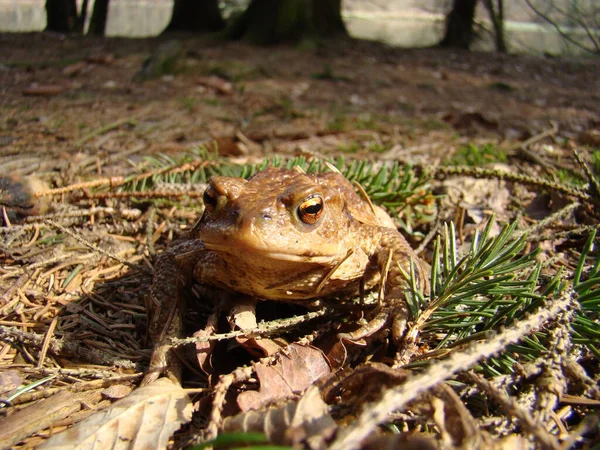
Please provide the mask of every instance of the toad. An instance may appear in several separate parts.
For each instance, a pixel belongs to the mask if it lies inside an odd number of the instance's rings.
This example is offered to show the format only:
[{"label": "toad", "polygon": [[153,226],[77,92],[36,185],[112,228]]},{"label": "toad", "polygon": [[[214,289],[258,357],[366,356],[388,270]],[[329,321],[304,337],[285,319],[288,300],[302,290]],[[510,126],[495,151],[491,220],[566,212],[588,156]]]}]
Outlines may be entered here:
[{"label": "toad", "polygon": [[380,286],[380,303],[371,321],[354,332],[339,334],[340,339],[358,341],[374,334],[391,322],[393,339],[399,343],[410,315],[403,293],[407,273],[413,268],[418,289],[426,293],[429,289],[429,266],[418,257],[385,212],[357,194],[352,184],[340,173],[307,174],[294,170],[269,168],[248,179],[213,176],[203,196],[205,211],[186,238],[170,247],[157,260],[151,293],[150,337],[157,342],[145,383],[151,381],[166,369],[168,344],[165,337],[177,334],[180,327],[178,300],[182,287],[193,282],[260,299],[275,300],[312,305],[315,299],[356,295],[361,291]]}]

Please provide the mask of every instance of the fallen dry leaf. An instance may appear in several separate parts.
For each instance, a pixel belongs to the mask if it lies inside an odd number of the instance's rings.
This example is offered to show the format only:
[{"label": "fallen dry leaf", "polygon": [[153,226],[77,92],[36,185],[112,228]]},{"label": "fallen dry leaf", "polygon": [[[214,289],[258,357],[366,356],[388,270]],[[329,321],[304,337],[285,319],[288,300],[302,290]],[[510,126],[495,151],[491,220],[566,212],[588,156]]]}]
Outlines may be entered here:
[{"label": "fallen dry leaf", "polygon": [[71,428],[50,438],[38,448],[43,449],[79,450],[105,448],[134,450],[135,449],[164,449],[173,433],[182,425],[191,419],[192,405],[187,394],[182,388],[166,378],[161,378],[150,384],[138,389],[128,396],[118,401],[105,410],[100,411]]},{"label": "fallen dry leaf", "polygon": [[[489,211],[493,212],[499,220],[505,220],[507,213],[507,207],[511,198],[511,194],[506,186],[506,182],[501,180],[485,179],[474,179],[466,177],[457,177],[443,181],[443,191],[447,196],[449,205],[459,204],[465,209],[466,213],[473,223],[478,224],[482,223],[489,215]],[[508,166],[497,164],[492,167],[499,170],[511,171]]]},{"label": "fallen dry leaf", "polygon": [[233,85],[229,82],[215,76],[211,76],[209,77],[197,77],[196,79],[197,83],[201,85],[214,90],[221,94],[226,95],[231,95],[233,92]]},{"label": "fallen dry leaf", "polygon": [[109,53],[99,53],[97,54],[93,54],[87,57],[86,60],[91,63],[99,64],[104,65],[108,65],[112,64],[115,60],[115,56],[113,54]]},{"label": "fallen dry leaf", "polygon": [[361,450],[394,450],[398,449],[407,450],[438,450],[439,448],[433,437],[418,433],[413,435],[401,434],[381,434],[372,436],[361,444]]},{"label": "fallen dry leaf", "polygon": [[60,85],[52,84],[34,84],[27,88],[22,91],[23,95],[30,96],[55,96],[60,94],[65,91],[65,87]]},{"label": "fallen dry leaf", "polygon": [[23,378],[17,370],[7,370],[7,371],[0,373],[0,394],[4,394],[13,390],[20,386],[23,382]]},{"label": "fallen dry leaf", "polygon": [[69,65],[64,68],[62,72],[64,76],[72,77],[76,76],[83,72],[88,66],[88,62],[80,61]]},{"label": "fallen dry leaf", "polygon": [[62,420],[79,411],[80,411],[82,403],[91,404],[98,402],[101,396],[99,390],[78,394],[64,391],[41,401],[30,407],[19,411],[11,415],[0,420],[0,444],[1,448],[9,448],[20,442],[35,433],[53,426],[57,422]]},{"label": "fallen dry leaf", "polygon": [[250,354],[260,358],[273,355],[279,352],[284,348],[285,348],[290,344],[284,338],[275,338],[271,339],[263,338],[236,338],[237,342],[241,344]]},{"label": "fallen dry leaf", "polygon": [[228,432],[238,431],[249,432],[261,432],[265,434],[271,444],[282,445],[290,445],[296,447],[305,446],[311,449],[324,449],[327,441],[337,429],[337,425],[329,413],[327,404],[323,401],[316,386],[311,386],[299,400],[287,402],[284,406],[277,408],[272,408],[262,411],[248,411],[226,419],[223,424],[223,431]]},{"label": "fallen dry leaf", "polygon": [[282,353],[277,363],[270,366],[262,364],[255,364],[255,368],[261,388],[257,391],[247,391],[240,394],[237,400],[238,405],[243,412],[252,409],[258,409],[274,401],[289,398],[303,391],[321,377],[330,373],[331,369],[327,360],[321,350],[315,347],[296,344],[291,344],[288,348],[286,353]]},{"label": "fallen dry leaf", "polygon": [[[213,372],[212,367],[211,358],[217,341],[205,341],[195,343],[196,356],[199,366],[205,374],[210,374]],[[218,314],[212,314],[209,318],[206,325],[203,329],[196,331],[192,336],[199,338],[213,335],[216,332],[218,320]]]},{"label": "fallen dry leaf", "polygon": [[103,390],[102,393],[103,397],[113,400],[124,398],[132,392],[132,387],[127,385],[117,384],[118,385],[113,385]]}]

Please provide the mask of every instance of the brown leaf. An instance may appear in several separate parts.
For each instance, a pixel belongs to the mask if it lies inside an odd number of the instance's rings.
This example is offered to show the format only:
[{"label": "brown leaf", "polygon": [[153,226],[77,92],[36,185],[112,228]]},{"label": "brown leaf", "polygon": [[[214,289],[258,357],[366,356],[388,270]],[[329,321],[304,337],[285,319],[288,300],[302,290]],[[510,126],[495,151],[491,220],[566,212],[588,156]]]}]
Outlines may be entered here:
[{"label": "brown leaf", "polygon": [[396,434],[392,435],[388,434],[371,436],[361,445],[361,450],[394,450],[398,449],[407,450],[437,450],[439,448],[432,436],[428,436],[424,434],[410,434],[405,433],[401,434]]},{"label": "brown leaf", "polygon": [[447,384],[440,384],[433,389],[432,395],[427,395],[431,408],[430,412],[431,416],[441,433],[443,439],[448,447],[456,446],[460,446],[464,448],[471,448],[474,442],[483,439],[477,423],[458,395]]},{"label": "brown leaf", "polygon": [[211,142],[218,151],[219,155],[226,156],[238,156],[242,155],[246,153],[240,147],[238,142],[236,142],[235,138],[231,136],[217,136],[213,138],[213,142]]},{"label": "brown leaf", "polygon": [[[206,374],[211,374],[213,371],[210,357],[211,357],[217,341],[206,341],[204,342],[198,342],[195,344],[196,356],[199,366]],[[196,331],[193,335],[195,337],[203,337],[215,334],[218,321],[218,314],[212,314],[208,319],[206,326],[201,330]]]},{"label": "brown leaf", "polygon": [[600,147],[600,130],[592,129],[580,133],[578,136],[578,140],[584,145],[587,145],[593,147]]},{"label": "brown leaf", "polygon": [[237,400],[238,405],[243,412],[251,409],[258,409],[272,402],[291,397],[303,391],[321,377],[332,372],[327,360],[321,350],[311,346],[304,346],[297,344],[291,344],[286,353],[282,353],[277,363],[273,365],[255,364],[255,368],[261,388],[257,391],[247,391],[240,394]]},{"label": "brown leaf", "polygon": [[124,449],[165,449],[171,435],[183,424],[191,420],[192,405],[185,391],[167,378],[160,378],[149,385],[139,388],[128,396],[118,401],[105,410],[100,411],[71,428],[50,438],[38,448],[49,449],[94,449],[101,448]]},{"label": "brown leaf", "polygon": [[215,76],[208,77],[200,77],[196,78],[197,83],[201,85],[209,88],[215,90],[221,94],[226,95],[231,95],[233,92],[233,85],[229,82]]},{"label": "brown leaf", "polygon": [[489,118],[480,112],[462,112],[454,111],[445,115],[443,119],[456,129],[459,129],[469,133],[475,134],[481,132],[493,130],[496,130],[500,127],[497,121]]},{"label": "brown leaf", "polygon": [[284,406],[277,408],[270,408],[265,411],[249,411],[241,413],[233,417],[226,418],[223,424],[223,431],[228,432],[238,431],[249,432],[261,432],[265,434],[271,444],[280,445],[288,445],[296,447],[306,446],[311,449],[326,449],[326,441],[331,438],[337,427],[336,423],[329,414],[327,405],[322,399],[316,386],[311,386],[299,400],[287,402]]},{"label": "brown leaf", "polygon": [[108,65],[112,64],[115,60],[115,56],[113,54],[109,53],[97,53],[99,54],[94,54],[87,57],[86,60],[91,63],[103,65]]},{"label": "brown leaf", "polygon": [[83,402],[92,404],[100,400],[100,395],[99,391],[92,391],[82,394],[77,395],[67,391],[63,391],[32,406],[19,411],[12,415],[0,419],[0,441],[2,448],[8,448],[18,443],[29,436],[41,430],[48,428],[58,421],[62,420],[79,411]]},{"label": "brown leaf", "polygon": [[132,392],[132,387],[127,385],[118,384],[110,386],[102,391],[103,397],[113,400],[117,400],[125,397]]},{"label": "brown leaf", "polygon": [[78,75],[82,72],[88,67],[87,63],[83,61],[79,61],[79,62],[71,64],[65,67],[62,72],[64,76],[73,77],[77,75]]},{"label": "brown leaf", "polygon": [[331,347],[327,353],[327,357],[331,364],[334,369],[338,369],[342,368],[345,364],[348,355],[348,351],[345,343],[341,340],[337,340]]},{"label": "brown leaf", "polygon": [[285,339],[281,338],[267,339],[269,338],[236,338],[237,341],[251,354],[260,358],[273,355],[279,352],[284,348],[285,348],[290,344]]},{"label": "brown leaf", "polygon": [[11,391],[19,387],[23,383],[23,379],[20,374],[17,370],[8,370],[0,373],[0,395]]},{"label": "brown leaf", "polygon": [[27,96],[53,96],[61,94],[65,91],[65,87],[60,85],[52,84],[34,84],[24,89],[22,93]]}]

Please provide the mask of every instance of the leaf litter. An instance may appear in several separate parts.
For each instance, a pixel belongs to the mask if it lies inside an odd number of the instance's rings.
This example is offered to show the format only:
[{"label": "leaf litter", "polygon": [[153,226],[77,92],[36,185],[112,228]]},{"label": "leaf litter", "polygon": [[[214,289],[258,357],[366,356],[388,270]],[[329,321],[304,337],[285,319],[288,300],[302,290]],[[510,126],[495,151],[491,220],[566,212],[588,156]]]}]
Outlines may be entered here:
[{"label": "leaf litter", "polygon": [[[262,431],[271,443],[310,448],[459,448],[570,447],[591,448],[597,440],[598,349],[591,336],[600,336],[597,311],[598,269],[591,231],[597,228],[597,193],[581,184],[590,181],[572,151],[578,145],[593,173],[593,134],[599,123],[597,61],[558,61],[521,57],[508,61],[500,55],[456,54],[440,50],[402,51],[362,42],[306,53],[291,48],[253,49],[237,43],[221,46],[184,40],[180,72],[139,83],[131,81],[147,54],[160,40],[61,40],[15,35],[3,51],[9,70],[0,72],[2,84],[11,87],[1,101],[3,116],[0,144],[2,218],[0,330],[0,369],[6,377],[0,420],[3,446],[58,446],[65,448],[92,445],[157,448],[178,447],[224,432]],[[515,281],[486,279],[494,275],[481,272],[487,295],[449,303],[412,334],[419,338],[405,349],[406,367],[390,369],[393,357],[383,338],[358,349],[332,344],[340,325],[360,319],[356,305],[341,316],[327,315],[286,326],[277,320],[306,313],[296,310],[268,315],[269,327],[259,317],[234,318],[229,325],[192,288],[185,322],[190,335],[213,339],[195,343],[200,370],[192,364],[183,382],[193,393],[162,379],[150,386],[135,389],[152,349],[146,338],[145,298],[151,281],[152,257],[189,229],[200,214],[203,185],[211,174],[246,175],[272,156],[307,164],[325,158],[344,158],[341,168],[365,160],[355,171],[372,175],[371,196],[379,198],[432,261],[436,226],[454,219],[456,245],[445,246],[444,267],[451,268],[479,237],[493,211],[501,223],[516,222],[519,232],[530,231],[525,251],[540,248],[543,265],[518,272]],[[430,170],[465,145],[491,145],[507,152],[510,176],[487,165],[456,170]],[[508,328],[494,341],[476,314],[491,320],[498,313]],[[389,160],[399,161],[402,169],[393,176],[394,192],[385,192],[379,176],[390,172]],[[505,93],[487,88],[492,81],[509,83],[514,89]],[[425,175],[425,183],[396,181],[406,174]],[[445,322],[456,328],[443,339],[439,335]],[[33,40],[39,49],[34,61],[26,50]],[[325,79],[314,76],[325,65],[333,76]],[[237,337],[222,338],[232,327],[242,330]],[[502,233],[499,225],[488,230],[486,239]],[[513,283],[516,298],[500,289]],[[534,291],[517,290],[518,283],[529,283]],[[252,335],[254,323],[269,335]],[[385,423],[395,433],[382,433],[378,426]],[[190,422],[193,404],[200,423]],[[570,289],[576,278],[579,301]],[[14,395],[18,383],[30,388]],[[546,127],[549,115],[558,126]],[[177,347],[184,360],[186,347]]]}]

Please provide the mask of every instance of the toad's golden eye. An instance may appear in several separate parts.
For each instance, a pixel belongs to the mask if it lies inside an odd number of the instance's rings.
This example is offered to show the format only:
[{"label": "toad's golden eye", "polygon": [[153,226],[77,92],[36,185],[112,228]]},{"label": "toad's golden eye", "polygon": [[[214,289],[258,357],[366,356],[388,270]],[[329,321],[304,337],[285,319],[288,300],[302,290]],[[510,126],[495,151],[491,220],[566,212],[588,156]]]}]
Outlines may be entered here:
[{"label": "toad's golden eye", "polygon": [[306,198],[302,201],[298,207],[298,215],[301,221],[307,224],[314,224],[319,221],[322,215],[324,206],[324,202],[322,197],[318,195],[314,195]]},{"label": "toad's golden eye", "polygon": [[203,195],[203,199],[205,207],[206,208],[211,211],[215,209],[217,205],[217,194],[213,187],[209,185],[206,189]]}]

